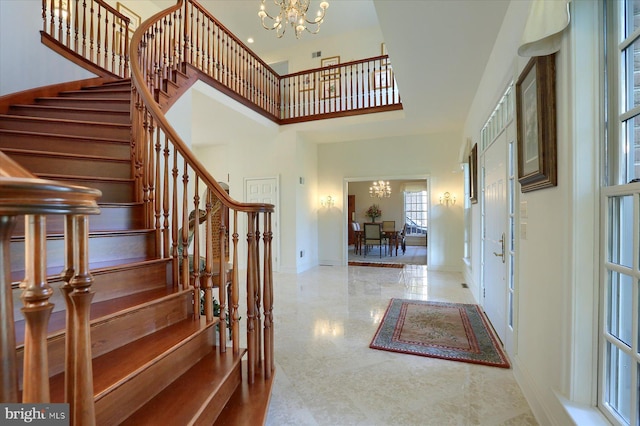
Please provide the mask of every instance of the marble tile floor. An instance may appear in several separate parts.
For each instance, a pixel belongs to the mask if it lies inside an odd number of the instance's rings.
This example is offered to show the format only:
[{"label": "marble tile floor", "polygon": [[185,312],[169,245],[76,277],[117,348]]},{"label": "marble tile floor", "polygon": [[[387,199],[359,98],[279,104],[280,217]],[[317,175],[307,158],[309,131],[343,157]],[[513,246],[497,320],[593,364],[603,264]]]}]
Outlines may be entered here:
[{"label": "marble tile floor", "polygon": [[402,269],[353,266],[347,267],[319,266],[299,274],[275,273],[274,309],[276,376],[267,421],[268,426],[297,425],[367,425],[439,425],[538,425],[514,378],[512,370],[376,350],[368,347],[391,298],[397,298],[474,303],[470,291],[461,286],[462,278],[459,273],[428,271],[426,266],[407,265]]}]

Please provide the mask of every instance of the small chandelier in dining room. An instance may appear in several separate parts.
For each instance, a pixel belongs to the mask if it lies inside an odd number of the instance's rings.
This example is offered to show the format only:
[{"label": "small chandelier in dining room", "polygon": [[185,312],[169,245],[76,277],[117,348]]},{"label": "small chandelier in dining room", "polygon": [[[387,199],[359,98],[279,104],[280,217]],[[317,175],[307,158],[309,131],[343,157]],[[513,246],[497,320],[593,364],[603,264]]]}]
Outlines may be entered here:
[{"label": "small chandelier in dining room", "polygon": [[[278,38],[283,37],[288,23],[292,26],[295,32],[296,38],[299,38],[301,33],[305,30],[313,34],[318,33],[324,18],[326,10],[329,6],[328,2],[322,1],[319,6],[320,7],[315,18],[312,20],[307,19],[307,14],[310,4],[310,0],[274,0],[274,4],[279,6],[280,10],[277,16],[270,15],[266,10],[265,0],[261,0],[260,10],[258,15],[261,19],[263,27],[268,30],[276,30],[276,34]],[[272,21],[264,22],[267,17]]]},{"label": "small chandelier in dining room", "polygon": [[370,197],[387,198],[391,196],[391,187],[389,181],[378,180],[373,183],[369,190]]}]

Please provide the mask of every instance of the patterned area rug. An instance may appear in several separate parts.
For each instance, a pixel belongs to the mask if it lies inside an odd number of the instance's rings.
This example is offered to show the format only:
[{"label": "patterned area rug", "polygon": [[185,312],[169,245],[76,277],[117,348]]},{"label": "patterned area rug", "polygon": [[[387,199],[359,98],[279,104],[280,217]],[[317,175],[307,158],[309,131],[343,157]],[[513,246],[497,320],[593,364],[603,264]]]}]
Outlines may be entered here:
[{"label": "patterned area rug", "polygon": [[384,317],[370,345],[371,348],[390,351],[505,368],[509,368],[510,364],[482,311],[480,306],[472,304],[461,304],[399,299],[391,299]]},{"label": "patterned area rug", "polygon": [[373,262],[353,261],[349,261],[347,265],[354,266],[363,266],[378,267],[399,268],[403,268],[404,264],[399,263],[395,263]]}]

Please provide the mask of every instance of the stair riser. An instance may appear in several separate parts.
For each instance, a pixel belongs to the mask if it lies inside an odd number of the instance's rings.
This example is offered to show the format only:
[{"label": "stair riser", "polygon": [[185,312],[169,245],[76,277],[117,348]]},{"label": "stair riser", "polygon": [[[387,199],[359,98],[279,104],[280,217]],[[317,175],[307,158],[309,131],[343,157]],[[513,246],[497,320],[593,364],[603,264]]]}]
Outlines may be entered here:
[{"label": "stair riser", "polygon": [[[54,179],[63,182],[75,185],[85,186],[97,189],[102,192],[102,196],[99,201],[102,203],[131,203],[135,202],[135,192],[133,180],[113,181],[91,180],[79,178],[75,179],[59,176],[55,176]],[[47,178],[45,174],[41,177]]]},{"label": "stair riser", "polygon": [[96,158],[87,158],[79,160],[79,158],[49,155],[42,155],[27,153],[19,153],[7,151],[6,154],[32,173],[37,174],[55,174],[62,173],[72,176],[88,176],[100,178],[108,178],[129,179],[131,176],[131,164],[127,161],[121,161]]},{"label": "stair riser", "polygon": [[85,91],[129,91],[130,93],[132,84],[129,80],[128,82],[113,82],[104,84],[100,86],[95,86],[85,87],[80,90]]},{"label": "stair riser", "polygon": [[44,133],[48,133],[56,135],[64,135],[81,136],[99,138],[105,138],[129,142],[131,133],[131,126],[127,125],[112,125],[100,123],[84,122],[40,120],[28,118],[24,118],[17,116],[5,116],[0,119],[0,129],[17,130]]},{"label": "stair riser", "polygon": [[8,148],[81,155],[100,156],[115,158],[126,159],[130,158],[130,143],[126,141],[95,140],[82,138],[72,138],[65,136],[31,133],[20,133],[20,131],[0,131],[0,148]]},{"label": "stair riser", "polygon": [[[111,262],[115,264],[119,261],[127,262],[129,259],[140,258],[150,259],[155,257],[154,232],[139,232],[128,234],[120,234],[92,235],[89,239],[89,251],[90,263]],[[64,242],[62,237],[56,237],[47,239],[46,250],[47,270],[53,270],[58,269],[62,271],[64,267]],[[25,261],[24,254],[24,241],[12,241],[10,245],[11,271],[19,271],[24,270]]]},{"label": "stair riser", "polygon": [[107,394],[97,399],[95,405],[97,425],[112,425],[119,424],[164,388],[190,368],[193,364],[210,352],[214,345],[215,327],[211,327],[182,345],[176,350],[168,354],[163,358]]},{"label": "stair riser", "polygon": [[[144,227],[143,216],[143,207],[141,203],[136,205],[106,206],[101,206],[101,214],[90,216],[89,221],[89,232],[122,231],[140,229]],[[47,232],[50,234],[63,234],[65,218],[61,215],[49,215],[47,218]],[[16,222],[12,235],[15,236],[24,236],[24,216],[18,216]]]},{"label": "stair riser", "polygon": [[8,114],[15,115],[37,117],[87,121],[107,123],[127,124],[131,123],[128,111],[84,111],[72,109],[44,108],[25,106],[12,106]]},{"label": "stair riser", "polygon": [[[97,357],[119,347],[134,341],[185,319],[191,314],[191,296],[188,292],[178,296],[167,298],[159,302],[101,322],[95,322],[91,323],[92,357]],[[52,376],[63,372],[65,368],[65,335],[59,335],[48,340],[49,368],[49,374]],[[17,349],[18,365],[22,367],[24,358],[24,347]],[[19,376],[19,384],[22,389],[23,371],[20,367]]]},{"label": "stair riser", "polygon": [[58,106],[72,108],[97,108],[105,110],[124,111],[130,111],[130,100],[106,99],[99,100],[87,99],[65,98],[40,98],[36,100],[36,104],[43,105]]},{"label": "stair riser", "polygon": [[200,416],[193,422],[194,426],[208,426],[213,425],[220,414],[233,394],[237,387],[241,385],[242,376],[241,369],[241,364],[238,364],[235,370],[220,388],[200,414]]},{"label": "stair riser", "polygon": [[[170,260],[165,260],[147,263],[135,264],[130,268],[107,270],[91,270],[94,281],[92,289],[95,293],[92,303],[96,303],[123,297],[142,292],[164,288],[170,285]],[[65,302],[60,288],[63,284],[62,278],[49,277],[49,283],[54,291],[49,301],[54,305],[53,312],[65,311]],[[14,287],[12,292],[13,298],[14,319],[16,322],[24,319],[21,309],[23,305],[21,298],[22,290],[16,287],[14,282]]]},{"label": "stair riser", "polygon": [[83,98],[86,99],[112,99],[127,100],[131,98],[131,90],[101,90],[97,89],[95,90],[83,90],[66,92],[62,92],[58,95],[61,97]]}]

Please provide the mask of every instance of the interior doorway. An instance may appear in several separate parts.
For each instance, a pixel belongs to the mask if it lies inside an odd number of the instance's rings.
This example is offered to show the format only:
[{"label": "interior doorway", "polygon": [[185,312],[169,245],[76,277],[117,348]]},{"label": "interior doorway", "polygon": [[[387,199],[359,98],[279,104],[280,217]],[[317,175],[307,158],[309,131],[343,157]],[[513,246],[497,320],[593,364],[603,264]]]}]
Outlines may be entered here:
[{"label": "interior doorway", "polygon": [[[409,260],[409,256],[403,257],[400,245],[397,256],[395,246],[392,253],[386,252],[387,256],[383,260],[396,263],[403,263],[403,259],[415,264],[427,264],[428,254],[428,227],[430,204],[428,180],[426,176],[383,179],[388,182],[391,190],[388,196],[376,197],[371,189],[374,182],[380,179],[370,179],[346,180],[345,185],[346,198],[345,221],[345,240],[347,262],[354,258],[355,238],[352,227],[353,222],[360,223],[360,229],[364,229],[363,224],[370,222],[392,222],[395,230],[399,233],[403,231],[406,223],[409,237],[405,239],[407,246],[407,251],[411,250],[415,255],[415,248],[419,248],[420,252]],[[372,219],[365,214],[374,203],[381,211],[381,215]]]}]

